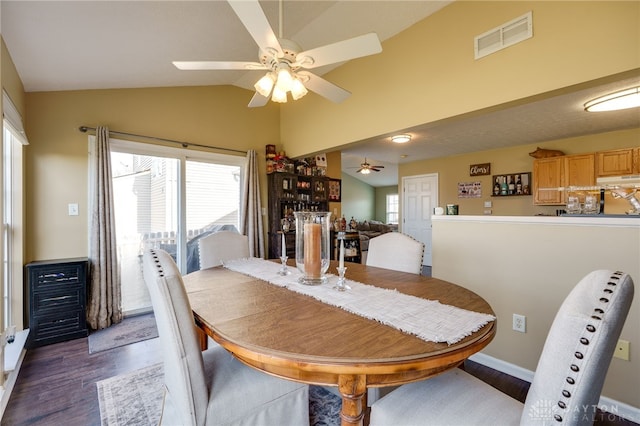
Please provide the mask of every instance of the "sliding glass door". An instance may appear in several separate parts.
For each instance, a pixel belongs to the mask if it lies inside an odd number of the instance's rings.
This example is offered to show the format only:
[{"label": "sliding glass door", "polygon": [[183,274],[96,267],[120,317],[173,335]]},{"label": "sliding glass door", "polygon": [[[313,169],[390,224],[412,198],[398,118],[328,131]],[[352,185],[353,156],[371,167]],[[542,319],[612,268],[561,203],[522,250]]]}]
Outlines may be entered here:
[{"label": "sliding glass door", "polygon": [[241,177],[244,157],[204,153],[112,140],[112,168],[113,174],[117,244],[121,273],[123,313],[127,315],[148,311],[151,305],[148,293],[142,276],[141,255],[145,249],[156,248],[165,250],[173,256],[184,275],[198,269],[198,239],[215,231],[226,229],[237,230],[239,222]]}]

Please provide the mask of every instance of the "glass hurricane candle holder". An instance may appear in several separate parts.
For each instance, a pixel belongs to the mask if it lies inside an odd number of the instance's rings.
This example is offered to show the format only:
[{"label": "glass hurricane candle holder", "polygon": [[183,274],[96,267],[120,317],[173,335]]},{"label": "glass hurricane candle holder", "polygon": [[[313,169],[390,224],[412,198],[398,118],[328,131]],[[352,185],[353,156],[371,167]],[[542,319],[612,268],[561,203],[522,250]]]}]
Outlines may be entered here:
[{"label": "glass hurricane candle holder", "polygon": [[295,212],[296,238],[296,267],[302,274],[298,282],[307,285],[319,285],[327,281],[326,272],[328,268],[330,259],[330,240],[331,212]]}]

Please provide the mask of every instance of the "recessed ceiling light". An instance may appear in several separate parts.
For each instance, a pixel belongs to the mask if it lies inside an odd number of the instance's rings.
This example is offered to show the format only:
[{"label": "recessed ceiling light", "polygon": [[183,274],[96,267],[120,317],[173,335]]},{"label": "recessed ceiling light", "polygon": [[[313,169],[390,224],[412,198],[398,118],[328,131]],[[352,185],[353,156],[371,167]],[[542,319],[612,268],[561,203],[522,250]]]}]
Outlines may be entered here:
[{"label": "recessed ceiling light", "polygon": [[596,98],[584,104],[585,110],[590,112],[611,111],[636,107],[640,107],[640,86],[616,92]]},{"label": "recessed ceiling light", "polygon": [[395,143],[405,143],[410,141],[411,139],[411,135],[406,134],[402,134],[400,135],[396,135],[391,137],[391,141]]}]

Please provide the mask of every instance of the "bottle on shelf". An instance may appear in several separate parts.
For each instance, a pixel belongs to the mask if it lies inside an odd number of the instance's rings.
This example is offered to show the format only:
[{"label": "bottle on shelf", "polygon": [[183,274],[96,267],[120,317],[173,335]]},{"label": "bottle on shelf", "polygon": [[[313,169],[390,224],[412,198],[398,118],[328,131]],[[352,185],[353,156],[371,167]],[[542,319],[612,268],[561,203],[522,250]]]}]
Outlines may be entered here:
[{"label": "bottle on shelf", "polygon": [[500,177],[498,176],[496,176],[495,180],[495,184],[493,190],[494,195],[500,195],[501,188],[500,187]]},{"label": "bottle on shelf", "polygon": [[343,214],[342,216],[341,223],[341,229],[342,231],[346,231],[346,223],[347,223],[345,218]]},{"label": "bottle on shelf", "polygon": [[516,194],[523,194],[523,191],[521,177],[520,175],[517,175],[516,182]]},{"label": "bottle on shelf", "polygon": [[500,195],[507,195],[508,193],[508,187],[506,182],[506,178],[505,176],[501,176],[500,193]]},{"label": "bottle on shelf", "polygon": [[515,184],[512,176],[510,174],[508,177],[508,185],[507,183],[508,189],[508,195],[512,195],[515,194]]}]

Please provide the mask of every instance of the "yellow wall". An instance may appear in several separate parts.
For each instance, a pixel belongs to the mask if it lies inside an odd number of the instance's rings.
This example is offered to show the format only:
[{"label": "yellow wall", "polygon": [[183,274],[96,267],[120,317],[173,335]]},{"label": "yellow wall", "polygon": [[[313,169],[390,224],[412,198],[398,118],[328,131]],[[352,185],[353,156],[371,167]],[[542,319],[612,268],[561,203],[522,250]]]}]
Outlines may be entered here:
[{"label": "yellow wall", "polygon": [[[159,137],[206,145],[244,150],[255,149],[264,171],[265,145],[279,142],[279,109],[272,104],[263,108],[247,108],[248,91],[233,87],[191,87],[27,93],[27,131],[30,142],[26,152],[27,255],[25,261],[83,256],[87,256],[87,175],[88,151],[87,134],[78,131],[79,126],[106,125],[112,130]],[[79,203],[80,216],[68,216],[67,204]]]},{"label": "yellow wall", "polygon": [[25,100],[24,87],[3,39],[2,38],[1,49],[1,69],[0,80],[2,83],[2,87],[9,95],[12,101],[25,120]]},{"label": "yellow wall", "polygon": [[[526,172],[532,172],[533,158],[527,155],[538,147],[561,150],[566,154],[578,154],[613,149],[640,146],[640,129],[633,129],[525,145],[504,149],[478,152],[444,158],[419,161],[399,166],[399,181],[401,187],[402,177],[432,173],[439,173],[439,205],[458,204],[460,215],[482,215],[484,210],[483,201],[493,201],[492,214],[497,215],[522,215],[553,214],[561,206],[533,206],[533,196],[491,197],[492,185],[492,175],[469,177],[469,166],[473,164],[491,163],[491,175]],[[482,182],[482,198],[457,198],[457,186],[458,182]],[[628,205],[624,204],[622,209],[628,209]]]},{"label": "yellow wall", "polygon": [[[428,123],[530,97],[623,72],[640,68],[640,2],[591,1],[511,2],[457,1],[383,43],[383,53],[354,60],[326,75],[327,79],[352,92],[352,97],[337,105],[317,96],[308,96],[282,108],[282,140],[288,152],[294,156],[338,146],[423,123]],[[473,41],[475,36],[528,12],[533,12],[533,38],[476,61],[473,57]]]}]

